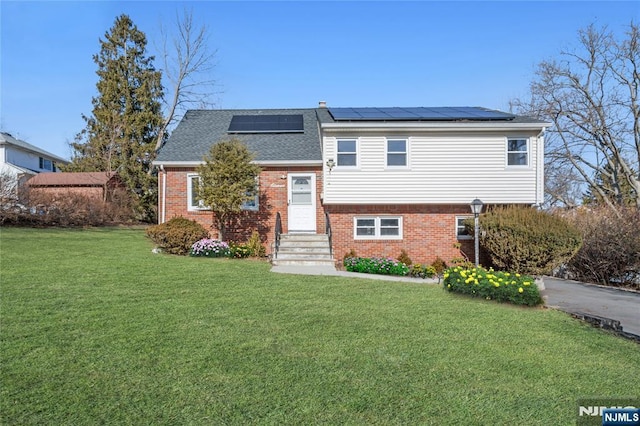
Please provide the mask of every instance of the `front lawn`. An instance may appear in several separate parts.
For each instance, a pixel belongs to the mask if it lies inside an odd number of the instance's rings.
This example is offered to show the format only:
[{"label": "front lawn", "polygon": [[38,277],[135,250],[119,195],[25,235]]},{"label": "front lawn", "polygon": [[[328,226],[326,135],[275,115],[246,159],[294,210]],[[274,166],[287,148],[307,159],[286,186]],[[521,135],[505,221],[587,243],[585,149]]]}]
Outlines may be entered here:
[{"label": "front lawn", "polygon": [[638,396],[640,345],[586,326],[559,312],[536,308],[524,308],[472,299],[444,292],[441,286],[337,277],[281,275],[269,272],[268,263],[249,260],[195,258],[153,254],[142,229],[51,230],[0,228],[0,332],[1,344],[0,423],[10,425],[156,424],[505,424],[574,424],[578,398]]}]

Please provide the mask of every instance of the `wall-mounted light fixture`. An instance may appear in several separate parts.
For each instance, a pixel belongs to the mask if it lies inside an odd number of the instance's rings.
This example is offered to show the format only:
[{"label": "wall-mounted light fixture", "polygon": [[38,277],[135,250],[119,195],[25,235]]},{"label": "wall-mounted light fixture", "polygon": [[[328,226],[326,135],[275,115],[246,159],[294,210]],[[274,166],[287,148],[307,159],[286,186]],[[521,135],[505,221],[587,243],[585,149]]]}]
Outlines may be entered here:
[{"label": "wall-mounted light fixture", "polygon": [[326,165],[329,170],[330,173],[332,170],[336,165],[336,164],[333,158],[331,158],[327,160]]}]

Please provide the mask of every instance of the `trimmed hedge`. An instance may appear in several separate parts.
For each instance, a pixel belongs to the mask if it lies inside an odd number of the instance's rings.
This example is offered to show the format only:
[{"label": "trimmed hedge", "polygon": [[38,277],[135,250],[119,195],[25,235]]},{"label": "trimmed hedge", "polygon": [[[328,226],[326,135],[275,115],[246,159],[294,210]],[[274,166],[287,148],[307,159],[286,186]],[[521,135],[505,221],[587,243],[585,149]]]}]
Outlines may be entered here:
[{"label": "trimmed hedge", "polygon": [[485,252],[489,255],[491,263],[498,269],[527,274],[538,275],[549,273],[555,268],[565,263],[574,256],[581,246],[582,238],[579,231],[564,219],[530,207],[506,207],[495,208],[480,217],[481,232],[480,243]]},{"label": "trimmed hedge", "polygon": [[185,255],[189,253],[194,243],[200,240],[208,238],[208,232],[203,226],[196,222],[182,217],[174,217],[167,222],[147,228],[146,235],[159,247],[165,251],[172,254]]}]

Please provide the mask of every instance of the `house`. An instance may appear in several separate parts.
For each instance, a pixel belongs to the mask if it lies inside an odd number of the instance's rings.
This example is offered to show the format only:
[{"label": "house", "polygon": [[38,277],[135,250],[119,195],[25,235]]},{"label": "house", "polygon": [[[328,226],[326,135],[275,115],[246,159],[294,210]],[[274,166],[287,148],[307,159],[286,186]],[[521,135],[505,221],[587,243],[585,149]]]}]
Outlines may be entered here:
[{"label": "house", "polygon": [[464,228],[464,220],[471,217],[470,202],[478,197],[487,205],[537,205],[543,201],[544,130],[551,124],[530,118],[478,107],[406,108],[332,108],[323,103],[316,109],[216,110],[192,110],[186,114],[154,161],[159,168],[159,217],[160,223],[180,214],[210,227],[212,213],[204,208],[194,196],[193,188],[198,178],[196,169],[213,144],[223,139],[239,138],[256,154],[255,162],[263,168],[259,178],[259,196],[237,220],[234,237],[241,241],[251,229],[259,230],[269,250],[275,251],[276,215],[280,215],[283,234],[325,234],[329,222],[333,257],[337,262],[352,249],[360,256],[397,257],[404,248],[414,262],[429,263],[439,257],[448,262],[463,255],[473,258],[473,243]]},{"label": "house", "polygon": [[[42,172],[58,172],[58,165],[68,164],[68,161],[24,141],[15,138],[9,133],[0,132],[0,173],[3,177],[3,186],[7,186],[11,188],[11,192],[15,193],[18,187],[32,177]],[[8,188],[3,188],[3,192]]]},{"label": "house", "polygon": [[100,201],[110,201],[113,195],[116,190],[125,188],[124,183],[118,174],[114,172],[60,172],[58,173],[41,173],[33,177],[27,181],[27,185],[35,194],[48,196],[52,199],[72,195],[76,195],[93,199]]}]

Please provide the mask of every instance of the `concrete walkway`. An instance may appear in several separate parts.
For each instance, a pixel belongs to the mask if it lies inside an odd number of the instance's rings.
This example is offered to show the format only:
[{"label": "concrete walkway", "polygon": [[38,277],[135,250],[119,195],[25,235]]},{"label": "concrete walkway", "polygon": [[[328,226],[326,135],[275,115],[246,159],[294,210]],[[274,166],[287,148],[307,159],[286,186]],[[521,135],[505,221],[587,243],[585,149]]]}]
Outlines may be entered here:
[{"label": "concrete walkway", "polygon": [[426,279],[397,276],[357,273],[355,272],[339,271],[330,266],[273,266],[271,270],[273,272],[280,273],[306,275],[321,275],[340,276],[354,278],[381,280],[389,281],[410,282],[426,284],[437,284],[439,279]]},{"label": "concrete walkway", "polygon": [[[622,326],[624,332],[640,336],[640,292],[627,291],[620,289],[605,287],[549,277],[544,277],[544,283],[545,289],[542,293],[545,297],[546,306],[559,309],[572,314],[581,313],[594,315],[619,321]],[[355,278],[430,284],[438,284],[438,279],[425,279],[383,275],[355,273],[353,272],[339,271],[329,266],[273,266],[272,272],[289,274],[341,276]]]},{"label": "concrete walkway", "polygon": [[570,313],[583,313],[590,314],[619,321],[624,332],[640,336],[640,293],[631,291],[582,283],[576,281],[564,280],[545,276],[544,281],[546,289],[543,293],[546,297],[546,305]]}]

